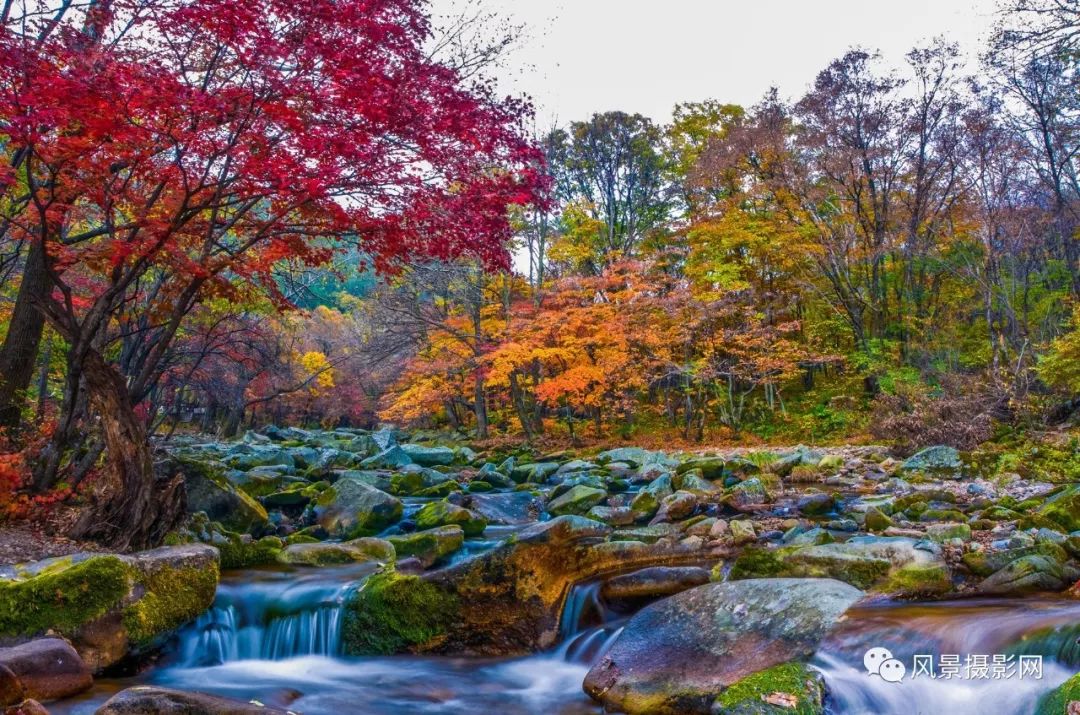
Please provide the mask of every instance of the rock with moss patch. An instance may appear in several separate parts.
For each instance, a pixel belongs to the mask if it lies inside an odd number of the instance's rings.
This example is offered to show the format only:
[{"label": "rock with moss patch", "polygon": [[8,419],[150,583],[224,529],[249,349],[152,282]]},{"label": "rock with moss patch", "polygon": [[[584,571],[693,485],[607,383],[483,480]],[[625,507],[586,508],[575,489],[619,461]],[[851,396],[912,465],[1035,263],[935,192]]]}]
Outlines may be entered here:
[{"label": "rock with moss patch", "polygon": [[664,474],[657,477],[639,491],[631,501],[630,508],[636,514],[638,519],[648,519],[655,515],[659,509],[661,501],[666,497],[674,493],[671,475]]},{"label": "rock with moss patch", "polygon": [[1074,485],[1066,488],[1051,497],[1037,510],[1036,515],[1061,527],[1064,531],[1069,532],[1080,530],[1080,485]]},{"label": "rock with moss patch", "polygon": [[340,479],[320,495],[314,506],[316,521],[331,537],[347,539],[376,534],[400,519],[403,511],[403,503],[395,497],[359,481],[350,479]]},{"label": "rock with moss patch", "polygon": [[466,536],[481,536],[488,522],[484,517],[464,507],[444,501],[426,503],[413,517],[418,530],[424,530],[447,525],[456,525],[462,528]]},{"label": "rock with moss patch", "polygon": [[376,538],[364,537],[344,542],[324,542],[291,544],[283,549],[277,558],[281,563],[296,565],[320,566],[361,562],[374,562],[387,563],[395,560],[395,548],[389,541]]},{"label": "rock with moss patch", "polygon": [[762,579],[703,585],[652,604],[633,616],[605,656],[590,670],[584,681],[585,691],[611,709],[633,714],[708,713],[714,701],[742,679],[767,668],[811,655],[825,635],[848,608],[862,597],[862,592],[845,583],[830,579]]},{"label": "rock with moss patch", "polygon": [[147,650],[159,644],[163,638],[207,609],[213,601],[219,577],[218,552],[211,547],[195,544],[157,549],[128,556],[86,553],[19,566],[0,580],[0,636],[14,641],[30,639],[49,630],[69,639],[88,666],[96,671],[116,663],[129,654]]},{"label": "rock with moss patch", "polygon": [[823,715],[825,688],[821,674],[802,663],[786,663],[753,674],[738,681],[725,690],[713,703],[710,715]]},{"label": "rock with moss patch", "polygon": [[551,514],[556,516],[566,514],[584,515],[592,508],[602,503],[607,497],[607,493],[604,489],[583,485],[577,485],[556,497],[547,505],[547,511]]},{"label": "rock with moss patch", "polygon": [[213,520],[221,522],[228,529],[239,532],[247,532],[267,523],[268,517],[265,508],[249,495],[232,484],[224,475],[224,469],[221,465],[189,459],[176,459],[173,463],[184,478],[188,509],[190,513],[204,512]]},{"label": "rock with moss patch", "polygon": [[460,550],[464,542],[465,534],[461,527],[457,523],[407,534],[389,536],[388,540],[394,547],[399,558],[410,557],[417,557],[426,568],[444,560],[452,554]]},{"label": "rock with moss patch", "polygon": [[714,480],[719,479],[724,476],[725,470],[728,462],[722,457],[697,457],[685,461],[679,464],[675,473],[682,473],[694,470],[698,471],[705,480]]},{"label": "rock with moss patch", "polygon": [[939,476],[947,476],[958,477],[963,464],[959,452],[954,448],[942,445],[925,448],[904,461],[901,466],[901,470],[905,472],[920,472],[932,474]]}]

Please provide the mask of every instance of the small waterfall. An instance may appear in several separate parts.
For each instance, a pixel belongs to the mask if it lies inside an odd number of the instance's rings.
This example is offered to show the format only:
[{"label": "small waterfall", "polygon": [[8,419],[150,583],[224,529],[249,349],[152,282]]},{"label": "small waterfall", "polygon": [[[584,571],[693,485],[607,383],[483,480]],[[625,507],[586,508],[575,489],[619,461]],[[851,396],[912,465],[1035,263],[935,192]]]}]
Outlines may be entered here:
[{"label": "small waterfall", "polygon": [[278,660],[307,655],[333,656],[340,653],[342,606],[345,598],[362,576],[351,569],[336,573],[329,569],[321,569],[318,574],[308,575],[289,573],[274,574],[270,579],[243,583],[223,583],[219,588],[214,606],[182,634],[178,656],[180,664],[187,667],[211,666],[239,660]]},{"label": "small waterfall", "polygon": [[599,659],[611,646],[622,630],[625,618],[613,613],[603,602],[600,596],[601,583],[597,580],[574,585],[567,597],[560,620],[559,633],[560,645],[555,654],[566,662],[590,664]]}]

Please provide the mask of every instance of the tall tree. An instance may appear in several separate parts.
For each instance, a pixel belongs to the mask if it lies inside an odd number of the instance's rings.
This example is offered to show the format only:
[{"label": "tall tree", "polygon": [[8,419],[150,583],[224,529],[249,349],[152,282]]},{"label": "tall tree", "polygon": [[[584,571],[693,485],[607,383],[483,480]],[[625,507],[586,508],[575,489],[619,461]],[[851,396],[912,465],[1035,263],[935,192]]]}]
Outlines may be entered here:
[{"label": "tall tree", "polygon": [[[38,485],[45,488],[60,475],[77,422],[79,395],[84,389],[108,450],[107,477],[76,533],[122,547],[147,545],[161,536],[177,506],[156,500],[146,428],[134,407],[148,395],[165,354],[193,306],[210,296],[229,296],[237,282],[256,286],[283,303],[272,273],[282,259],[317,265],[327,259],[342,236],[358,236],[365,253],[380,269],[419,255],[445,259],[468,255],[483,263],[506,266],[510,204],[529,202],[534,194],[536,153],[519,131],[524,104],[495,99],[486,85],[463,81],[458,71],[432,60],[425,46],[431,30],[418,0],[373,0],[342,5],[331,0],[144,3],[132,0],[72,10],[43,41],[38,28],[53,21],[45,3],[24,6],[18,16],[7,2],[0,46],[0,130],[24,161],[0,177],[6,190],[24,181],[30,196],[28,208],[13,220],[18,238],[42,245],[50,288],[34,302],[69,346],[63,415],[39,468]],[[115,315],[136,298],[147,298],[145,308],[159,327],[137,373],[124,379],[104,350]],[[100,49],[84,53],[81,29],[89,23]]]}]

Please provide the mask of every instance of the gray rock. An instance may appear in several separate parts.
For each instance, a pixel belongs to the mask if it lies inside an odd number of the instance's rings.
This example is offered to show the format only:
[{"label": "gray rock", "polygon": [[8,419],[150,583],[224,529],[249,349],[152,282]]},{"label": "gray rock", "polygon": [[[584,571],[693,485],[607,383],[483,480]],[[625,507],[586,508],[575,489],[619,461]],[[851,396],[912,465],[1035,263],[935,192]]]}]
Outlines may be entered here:
[{"label": "gray rock", "polygon": [[95,715],[288,715],[288,711],[265,706],[254,702],[247,702],[196,692],[188,692],[153,686],[137,686],[120,691],[95,711]]},{"label": "gray rock", "polygon": [[583,685],[587,693],[610,709],[631,713],[708,713],[713,700],[724,688],[753,673],[787,661],[808,657],[843,613],[864,595],[861,591],[841,582],[829,579],[761,579],[711,584],[697,587],[650,605],[632,617],[607,654],[589,672]]}]

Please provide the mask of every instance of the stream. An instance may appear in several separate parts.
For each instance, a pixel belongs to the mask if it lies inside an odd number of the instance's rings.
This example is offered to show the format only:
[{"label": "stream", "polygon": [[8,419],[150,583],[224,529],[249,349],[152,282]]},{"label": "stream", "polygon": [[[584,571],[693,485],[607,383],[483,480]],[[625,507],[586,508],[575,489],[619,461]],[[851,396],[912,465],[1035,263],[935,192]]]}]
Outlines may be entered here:
[{"label": "stream", "polygon": [[[489,711],[515,715],[575,715],[602,712],[580,689],[586,672],[612,644],[629,614],[614,611],[600,598],[600,582],[579,583],[569,594],[560,624],[560,645],[551,651],[520,658],[490,659],[410,656],[347,658],[340,655],[341,600],[374,569],[369,565],[292,571],[283,569],[234,572],[224,575],[213,609],[181,632],[171,650],[152,668],[133,678],[102,679],[84,696],[48,706],[53,714],[88,715],[119,689],[145,683],[249,699],[311,715],[434,713],[451,715]],[[944,713],[951,715],[1030,715],[1040,696],[1071,676],[1080,662],[1080,601],[1030,598],[911,604],[887,603],[853,609],[810,661],[824,675],[828,691],[828,712],[837,715]],[[895,684],[865,673],[861,655],[870,647],[886,647],[910,668],[915,654],[958,654],[962,667],[967,654],[1039,653],[1044,655],[1042,678],[908,679]]]}]

